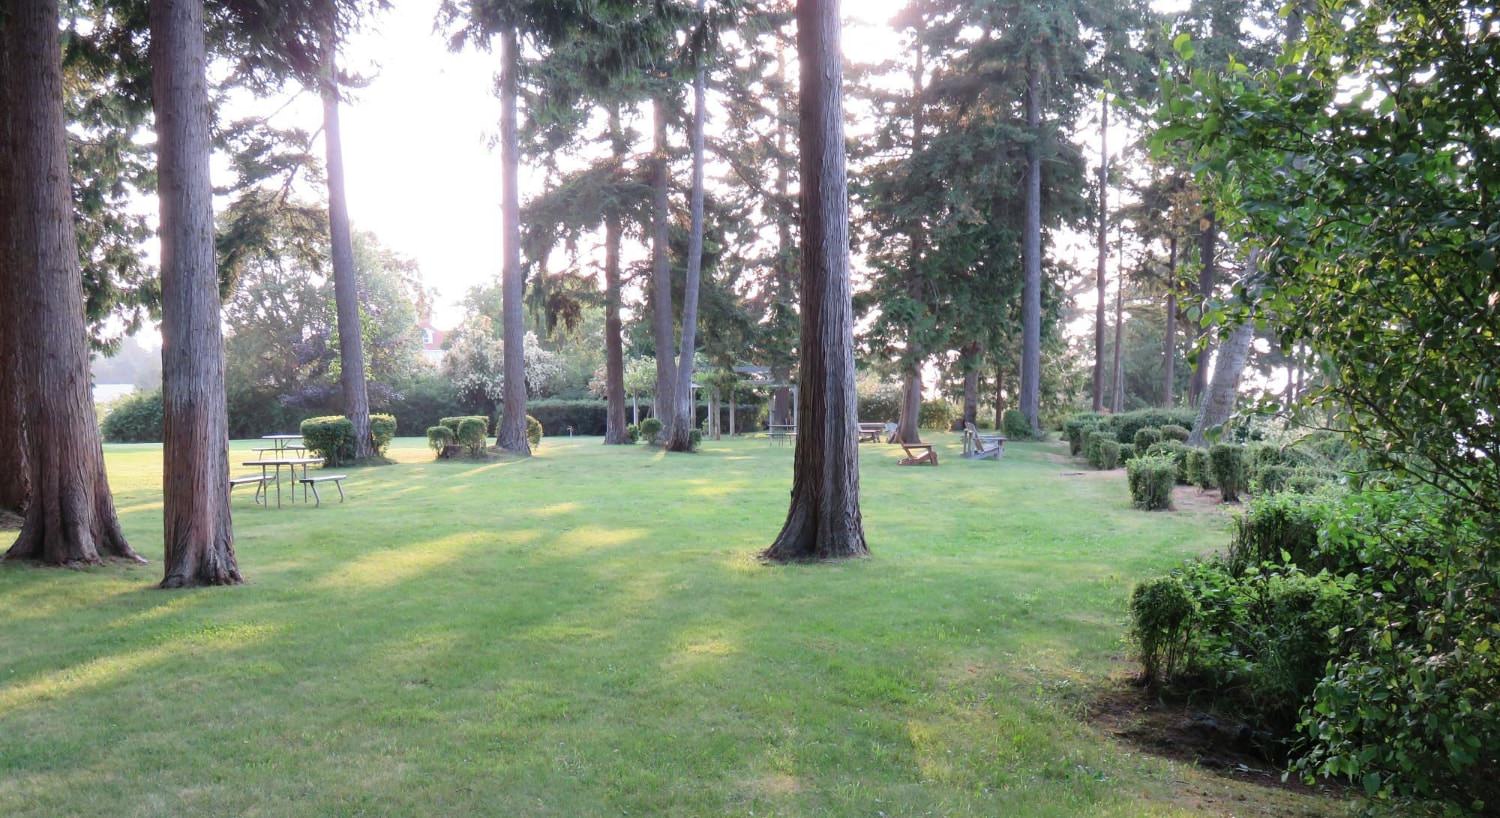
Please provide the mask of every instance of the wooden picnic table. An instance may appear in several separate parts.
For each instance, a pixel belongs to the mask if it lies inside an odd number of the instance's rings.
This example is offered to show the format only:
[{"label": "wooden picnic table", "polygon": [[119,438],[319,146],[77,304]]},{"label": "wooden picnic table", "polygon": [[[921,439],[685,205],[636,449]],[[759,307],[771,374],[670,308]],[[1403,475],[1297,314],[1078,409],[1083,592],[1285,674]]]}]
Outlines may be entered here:
[{"label": "wooden picnic table", "polygon": [[795,439],[797,426],[794,424],[768,424],[768,437],[771,443],[783,443],[787,441]]},{"label": "wooden picnic table", "polygon": [[870,423],[862,422],[858,424],[857,437],[857,442],[879,442],[885,427],[885,423]]},{"label": "wooden picnic table", "polygon": [[263,435],[260,439],[272,442],[272,447],[265,449],[258,449],[258,451],[273,451],[280,453],[288,449],[305,449],[305,447],[300,445],[292,446],[290,441],[296,441],[300,444],[303,440],[302,434],[272,434],[270,435]]},{"label": "wooden picnic table", "polygon": [[[263,458],[242,462],[246,466],[259,466],[262,471],[262,478],[274,480],[276,485],[277,507],[281,508],[281,498],[279,474],[282,466],[288,467],[290,477],[296,480],[296,467],[301,465],[303,481],[307,478],[307,467],[312,464],[322,464],[325,459],[318,457],[297,457],[295,458]],[[307,485],[303,482],[303,503],[307,498]],[[266,471],[271,468],[275,468],[274,477]],[[296,487],[294,483],[292,498],[296,498]]]}]

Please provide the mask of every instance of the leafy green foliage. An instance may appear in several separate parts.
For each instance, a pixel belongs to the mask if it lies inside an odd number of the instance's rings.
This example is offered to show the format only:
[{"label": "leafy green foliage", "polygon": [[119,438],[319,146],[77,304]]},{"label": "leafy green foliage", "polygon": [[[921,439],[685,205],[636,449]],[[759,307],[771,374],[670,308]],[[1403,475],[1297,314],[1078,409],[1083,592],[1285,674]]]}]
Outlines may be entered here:
[{"label": "leafy green foliage", "polygon": [[1333,501],[1326,495],[1302,495],[1294,493],[1278,493],[1254,497],[1243,513],[1235,517],[1226,559],[1227,566],[1232,573],[1239,574],[1266,564],[1293,564],[1311,572],[1322,568],[1340,570],[1340,562],[1319,560],[1319,533],[1332,517]]},{"label": "leafy green foliage", "polygon": [[922,401],[919,413],[919,423],[921,428],[938,431],[951,431],[956,421],[960,416],[960,410],[949,401],[940,399]]},{"label": "leafy green foliage", "polygon": [[1163,441],[1175,441],[1185,443],[1189,438],[1191,433],[1189,429],[1183,426],[1175,424],[1167,424],[1160,427],[1158,431]]},{"label": "leafy green foliage", "polygon": [[1241,489],[1244,487],[1245,476],[1244,447],[1238,444],[1220,443],[1212,446],[1208,452],[1208,468],[1212,475],[1213,484],[1219,488],[1223,502],[1238,502]]},{"label": "leafy green foliage", "polygon": [[1186,454],[1184,462],[1184,473],[1187,483],[1204,490],[1213,488],[1215,484],[1212,470],[1209,463],[1208,450],[1190,447]]},{"label": "leafy green foliage", "polygon": [[529,414],[526,417],[526,431],[528,440],[532,449],[539,447],[543,438],[544,432],[543,424],[536,418]]},{"label": "leafy green foliage", "polygon": [[380,413],[370,414],[370,426],[373,448],[377,456],[384,457],[387,449],[397,432],[397,420],[393,415]]},{"label": "leafy green foliage", "polygon": [[161,442],[163,433],[163,414],[162,395],[159,389],[145,392],[136,392],[117,401],[105,416],[101,425],[102,437],[109,442],[133,443],[142,442]]},{"label": "leafy green foliage", "polygon": [[1194,623],[1195,603],[1180,580],[1174,576],[1164,576],[1138,584],[1131,594],[1130,609],[1132,624],[1131,634],[1143,672],[1143,679],[1154,687],[1170,680],[1178,674],[1187,653]]},{"label": "leafy green foliage", "polygon": [[1177,468],[1173,457],[1166,455],[1145,455],[1129,460],[1126,465],[1127,480],[1133,504],[1138,508],[1149,511],[1171,509],[1172,488],[1176,485]]},{"label": "leafy green foliage", "polygon": [[465,417],[459,419],[456,425],[455,438],[458,443],[466,448],[471,456],[478,456],[482,454],[487,444],[487,419],[482,417]]},{"label": "leafy green foliage", "polygon": [[[1025,416],[1020,410],[1012,408],[1006,410],[1002,417],[1003,433],[1008,439],[1023,440],[1030,439],[1033,435],[1030,425]],[[1070,453],[1076,456],[1083,448],[1083,435],[1086,428],[1080,421],[1078,426],[1066,428],[1069,435]]]},{"label": "leafy green foliage", "polygon": [[654,445],[657,441],[663,427],[661,420],[654,417],[649,417],[642,420],[639,426],[639,430],[642,437],[650,444]]},{"label": "leafy green foliage", "polygon": [[1133,443],[1136,448],[1142,450],[1148,449],[1152,445],[1162,440],[1162,435],[1160,429],[1153,427],[1143,427],[1135,432],[1133,438]]},{"label": "leafy green foliage", "polygon": [[1187,460],[1190,448],[1183,443],[1170,439],[1154,444],[1146,450],[1145,454],[1153,456],[1163,456],[1170,457],[1174,463],[1175,481],[1180,484],[1186,485],[1191,484],[1187,470]]},{"label": "leafy green foliage", "polygon": [[355,456],[353,423],[346,416],[323,416],[305,419],[301,423],[299,428],[309,452],[325,459],[325,465],[332,466],[344,465],[352,462]]},{"label": "leafy green foliage", "polygon": [[436,454],[441,455],[446,451],[447,447],[455,444],[457,439],[455,431],[447,426],[443,425],[438,425],[427,428],[426,433],[429,448]]}]

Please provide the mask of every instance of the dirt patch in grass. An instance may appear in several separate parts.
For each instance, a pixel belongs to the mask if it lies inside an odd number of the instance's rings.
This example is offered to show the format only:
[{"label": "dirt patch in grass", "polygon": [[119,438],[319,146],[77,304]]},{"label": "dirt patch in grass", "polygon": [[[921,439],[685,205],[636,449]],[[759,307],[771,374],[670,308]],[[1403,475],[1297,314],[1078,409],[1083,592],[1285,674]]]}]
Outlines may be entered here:
[{"label": "dirt patch in grass", "polygon": [[[1089,721],[1104,732],[1149,754],[1188,763],[1219,777],[1298,795],[1349,798],[1352,794],[1347,788],[1332,780],[1309,785],[1294,776],[1282,781],[1283,765],[1270,758],[1263,749],[1270,737],[1237,720],[1181,701],[1164,700],[1127,679],[1113,678],[1103,693],[1092,701],[1086,710]],[[1194,792],[1191,800],[1211,799],[1212,793]],[[1318,814],[1317,810],[1309,809],[1306,814]]]},{"label": "dirt patch in grass", "polygon": [[1195,513],[1223,514],[1241,507],[1237,504],[1226,504],[1222,502],[1221,495],[1218,489],[1203,490],[1196,487],[1179,485],[1174,488],[1172,495],[1172,504],[1175,511]]}]

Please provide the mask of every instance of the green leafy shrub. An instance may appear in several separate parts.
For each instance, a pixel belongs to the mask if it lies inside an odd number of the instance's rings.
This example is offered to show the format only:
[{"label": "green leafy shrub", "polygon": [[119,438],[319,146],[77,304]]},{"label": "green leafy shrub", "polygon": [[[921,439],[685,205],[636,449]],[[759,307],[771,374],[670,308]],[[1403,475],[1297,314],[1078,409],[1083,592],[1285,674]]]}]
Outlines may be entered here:
[{"label": "green leafy shrub", "polygon": [[1364,569],[1352,572],[1353,623],[1346,649],[1327,669],[1299,726],[1311,745],[1297,764],[1304,774],[1334,775],[1364,784],[1366,792],[1448,798],[1479,814],[1493,814],[1500,801],[1500,761],[1494,752],[1500,743],[1500,591],[1500,562],[1494,558],[1494,532],[1472,517],[1463,517],[1464,501],[1438,496],[1430,490],[1397,484],[1392,489],[1351,495],[1327,527],[1325,547],[1357,556]]},{"label": "green leafy shrub", "polygon": [[957,407],[949,401],[941,399],[922,401],[919,414],[919,423],[921,428],[939,431],[947,431],[951,430],[960,413]]},{"label": "green leafy shrub", "polygon": [[1257,494],[1269,494],[1284,490],[1288,479],[1294,472],[1292,467],[1277,463],[1273,463],[1260,466],[1252,471],[1249,482],[1252,493]]},{"label": "green leafy shrub", "polygon": [[160,389],[134,393],[117,401],[105,416],[101,425],[101,432],[105,441],[118,443],[161,442],[163,438],[163,404]]},{"label": "green leafy shrub", "polygon": [[1156,686],[1169,681],[1177,675],[1189,650],[1195,611],[1194,601],[1176,576],[1165,576],[1139,584],[1132,593],[1130,607],[1132,624],[1131,637],[1136,647],[1144,681],[1149,685]]},{"label": "green leafy shrub", "polygon": [[626,427],[626,436],[630,443],[633,444],[638,443],[641,435],[641,432],[638,426],[631,424]]},{"label": "green leafy shrub", "polygon": [[456,433],[447,426],[438,425],[427,428],[426,434],[429,447],[438,455],[442,455],[448,447],[456,442]]},{"label": "green leafy shrub", "polygon": [[1025,440],[1033,437],[1032,429],[1024,414],[1019,409],[1007,409],[1002,417],[1003,434],[1009,439],[1016,440]]},{"label": "green leafy shrub", "polygon": [[1241,445],[1220,443],[1211,447],[1208,454],[1209,466],[1213,480],[1220,490],[1223,502],[1237,502],[1244,483],[1245,467],[1243,457],[1244,449]]},{"label": "green leafy shrub", "polygon": [[1167,424],[1162,426],[1158,430],[1163,441],[1174,441],[1186,443],[1190,436],[1190,429],[1184,426],[1175,424]]},{"label": "green leafy shrub", "polygon": [[397,432],[397,420],[395,416],[388,414],[370,414],[370,426],[372,445],[377,456],[384,457],[390,444]]},{"label": "green leafy shrub", "polygon": [[1168,456],[1174,461],[1175,479],[1177,483],[1186,485],[1190,482],[1187,477],[1186,462],[1190,448],[1184,444],[1175,440],[1164,440],[1151,446],[1144,454],[1155,456]]},{"label": "green leafy shrub", "polygon": [[[1065,421],[1062,430],[1069,443],[1069,451],[1071,456],[1078,456],[1084,453],[1085,433],[1097,427],[1098,423],[1097,416],[1089,415],[1075,415]],[[1005,433],[1007,437],[1012,437],[1007,429]],[[1024,423],[1024,416],[1021,417]]]},{"label": "green leafy shrub", "polygon": [[1144,510],[1166,510],[1171,508],[1172,491],[1176,481],[1176,464],[1171,456],[1164,455],[1148,456],[1136,457],[1126,464],[1128,484],[1134,506]]},{"label": "green leafy shrub", "polygon": [[703,432],[697,428],[689,430],[689,451],[697,451],[701,444],[703,437]]},{"label": "green leafy shrub", "polygon": [[1103,442],[1111,438],[1106,431],[1099,429],[1091,429],[1085,432],[1083,450],[1085,458],[1092,468],[1103,469],[1103,456],[1101,447]]},{"label": "green leafy shrub", "polygon": [[336,466],[346,464],[354,460],[355,451],[353,423],[348,418],[340,416],[323,416],[303,420],[299,426],[305,444],[310,452],[316,456],[324,458],[326,466]]},{"label": "green leafy shrub", "polygon": [[458,436],[462,422],[469,419],[476,419],[480,421],[483,426],[484,435],[487,436],[489,431],[489,417],[482,415],[463,416],[445,417],[440,419],[439,424],[448,427]]},{"label": "green leafy shrub", "polygon": [[1152,445],[1162,440],[1162,435],[1159,429],[1154,427],[1144,427],[1136,431],[1133,437],[1133,445],[1138,449],[1143,451],[1147,449]]},{"label": "green leafy shrub", "polygon": [[554,435],[566,435],[570,427],[575,435],[604,435],[607,429],[608,404],[605,400],[548,398],[528,401],[526,408],[529,416],[533,417]]},{"label": "green leafy shrub", "polygon": [[464,417],[459,421],[456,436],[457,442],[465,447],[471,456],[478,456],[482,454],[487,444],[488,437],[487,430],[487,419],[481,416]]},{"label": "green leafy shrub", "polygon": [[1235,517],[1226,562],[1232,573],[1239,574],[1267,563],[1289,563],[1311,572],[1324,567],[1335,568],[1339,566],[1321,564],[1317,558],[1319,553],[1319,533],[1333,514],[1333,503],[1326,495],[1306,495],[1284,492],[1255,497],[1247,506],[1244,512]]},{"label": "green leafy shrub", "polygon": [[526,417],[526,432],[531,448],[535,449],[539,447],[542,441],[544,434],[544,428],[542,423],[535,417],[528,414]]},{"label": "green leafy shrub", "polygon": [[1304,494],[1308,494],[1317,492],[1328,486],[1335,485],[1336,477],[1327,473],[1314,468],[1299,467],[1294,469],[1284,480],[1284,490]]},{"label": "green leafy shrub", "polygon": [[1105,437],[1100,440],[1098,446],[1099,455],[1097,468],[1104,470],[1113,470],[1120,465],[1121,444],[1115,440]]},{"label": "green leafy shrub", "polygon": [[1160,428],[1167,425],[1174,425],[1191,427],[1196,420],[1197,411],[1193,409],[1171,409],[1149,408],[1107,416],[1106,425],[1114,431],[1119,442],[1133,442],[1135,434],[1141,428]]},{"label": "green leafy shrub", "polygon": [[1123,464],[1127,464],[1133,460],[1137,455],[1136,447],[1132,444],[1119,444],[1119,461]]},{"label": "green leafy shrub", "polygon": [[663,425],[660,419],[653,417],[648,417],[639,423],[639,430],[641,435],[648,444],[656,445],[662,429]]},{"label": "green leafy shrub", "polygon": [[1188,483],[1204,490],[1213,488],[1215,484],[1212,471],[1209,464],[1208,450],[1199,448],[1189,448],[1185,460],[1185,470]]}]

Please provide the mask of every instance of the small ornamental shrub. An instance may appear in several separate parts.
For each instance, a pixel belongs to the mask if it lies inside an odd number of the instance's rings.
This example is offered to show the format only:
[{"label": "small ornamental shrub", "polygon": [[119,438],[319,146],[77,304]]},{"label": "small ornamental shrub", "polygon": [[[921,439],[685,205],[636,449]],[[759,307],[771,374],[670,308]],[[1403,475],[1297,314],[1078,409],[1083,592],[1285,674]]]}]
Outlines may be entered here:
[{"label": "small ornamental shrub", "polygon": [[1185,443],[1190,437],[1190,430],[1186,427],[1174,424],[1167,424],[1160,427],[1158,430],[1163,441],[1175,441]]},{"label": "small ornamental shrub", "polygon": [[1137,456],[1137,448],[1132,444],[1119,444],[1119,460],[1121,464],[1127,464]]},{"label": "small ornamental shrub", "polygon": [[1148,455],[1170,457],[1174,463],[1176,483],[1188,485],[1186,462],[1190,448],[1184,444],[1175,440],[1165,440],[1153,445],[1144,453]]},{"label": "small ornamental shrub", "polygon": [[158,389],[146,392],[137,392],[118,401],[104,418],[101,427],[102,437],[109,442],[135,443],[140,442],[159,442],[163,440],[163,411],[162,394]]},{"label": "small ornamental shrub", "polygon": [[352,462],[354,458],[354,429],[352,421],[343,416],[324,416],[306,419],[300,423],[300,429],[305,445],[313,455],[324,458],[326,466],[338,466]]},{"label": "small ornamental shrub", "polygon": [[1249,481],[1251,491],[1256,495],[1277,493],[1285,489],[1287,479],[1295,472],[1292,467],[1277,463],[1258,466],[1252,473]]},{"label": "small ornamental shrub", "polygon": [[531,448],[535,449],[539,447],[544,435],[544,429],[540,421],[531,415],[526,415],[526,423],[527,437],[530,444]]},{"label": "small ornamental shrub", "polygon": [[489,431],[489,420],[487,416],[481,415],[473,415],[471,416],[466,416],[444,417],[439,421],[440,425],[450,428],[457,436],[462,422],[467,419],[478,419],[483,425],[484,435],[487,436]]},{"label": "small ornamental shrub", "polygon": [[443,455],[449,446],[455,444],[456,438],[454,431],[446,426],[440,425],[429,427],[426,432],[429,447],[439,456]]},{"label": "small ornamental shrub", "polygon": [[1312,468],[1303,467],[1294,469],[1287,477],[1284,483],[1284,490],[1302,494],[1309,494],[1322,490],[1324,487],[1337,484],[1337,476]]},{"label": "small ornamental shrub", "polygon": [[389,446],[396,434],[397,428],[397,419],[391,414],[370,414],[370,425],[372,445],[377,456],[384,457]]},{"label": "small ornamental shrub", "polygon": [[1141,428],[1160,428],[1166,425],[1191,426],[1196,420],[1197,411],[1193,409],[1164,409],[1154,408],[1131,411],[1108,416],[1106,420],[1107,425],[1116,433],[1116,438],[1122,443],[1133,442],[1135,434]]},{"label": "small ornamental shrub", "polygon": [[655,445],[658,441],[663,425],[660,419],[653,417],[648,417],[639,423],[639,431],[641,436],[645,439],[648,444]]},{"label": "small ornamental shrub", "polygon": [[626,427],[626,436],[629,442],[632,444],[638,443],[641,436],[641,430],[637,425],[631,424]]},{"label": "small ornamental shrub", "polygon": [[939,431],[949,431],[953,426],[955,420],[961,416],[960,412],[951,402],[941,399],[922,401],[919,413],[919,424],[921,428]]},{"label": "small ornamental shrub", "polygon": [[1142,583],[1135,588],[1130,601],[1131,633],[1142,667],[1144,681],[1149,685],[1156,686],[1171,680],[1182,669],[1190,645],[1195,609],[1194,601],[1176,576],[1166,576]]},{"label": "small ornamental shrub", "polygon": [[1340,565],[1322,562],[1319,557],[1319,533],[1333,516],[1335,506],[1328,495],[1306,495],[1285,492],[1254,497],[1244,512],[1235,518],[1226,560],[1232,573],[1240,574],[1268,563],[1296,565],[1306,571],[1315,571],[1325,567],[1337,571]]},{"label": "small ornamental shrub", "polygon": [[1033,437],[1032,429],[1024,414],[1019,409],[1008,409],[1002,416],[1003,433],[1007,438],[1015,440],[1024,440]]},{"label": "small ornamental shrub", "polygon": [[1098,446],[1099,450],[1099,468],[1103,470],[1112,470],[1118,467],[1120,463],[1121,448],[1122,444],[1106,437],[1101,439]]},{"label": "small ornamental shrub", "polygon": [[1161,441],[1163,437],[1159,429],[1152,427],[1145,427],[1136,431],[1132,441],[1136,449],[1144,451],[1154,444]]},{"label": "small ornamental shrub", "polygon": [[467,448],[471,456],[480,456],[487,445],[487,419],[481,416],[463,417],[459,422],[456,437],[457,442]]},{"label": "small ornamental shrub", "polygon": [[1190,448],[1185,459],[1185,474],[1188,484],[1196,486],[1201,489],[1211,489],[1215,486],[1212,472],[1209,466],[1208,454],[1207,450],[1199,448]]},{"label": "small ornamental shrub", "polygon": [[1214,482],[1219,488],[1223,502],[1237,502],[1245,480],[1244,448],[1236,444],[1221,444],[1212,446],[1208,455],[1210,469]]},{"label": "small ornamental shrub", "polygon": [[1176,481],[1176,466],[1173,457],[1165,455],[1136,457],[1126,464],[1127,479],[1134,506],[1147,511],[1170,509],[1172,491]]},{"label": "small ornamental shrub", "polygon": [[689,451],[697,451],[703,438],[703,434],[701,430],[695,428],[689,431]]},{"label": "small ornamental shrub", "polygon": [[1109,438],[1108,433],[1099,429],[1091,429],[1084,432],[1083,454],[1090,466],[1096,469],[1103,469],[1101,444]]}]

